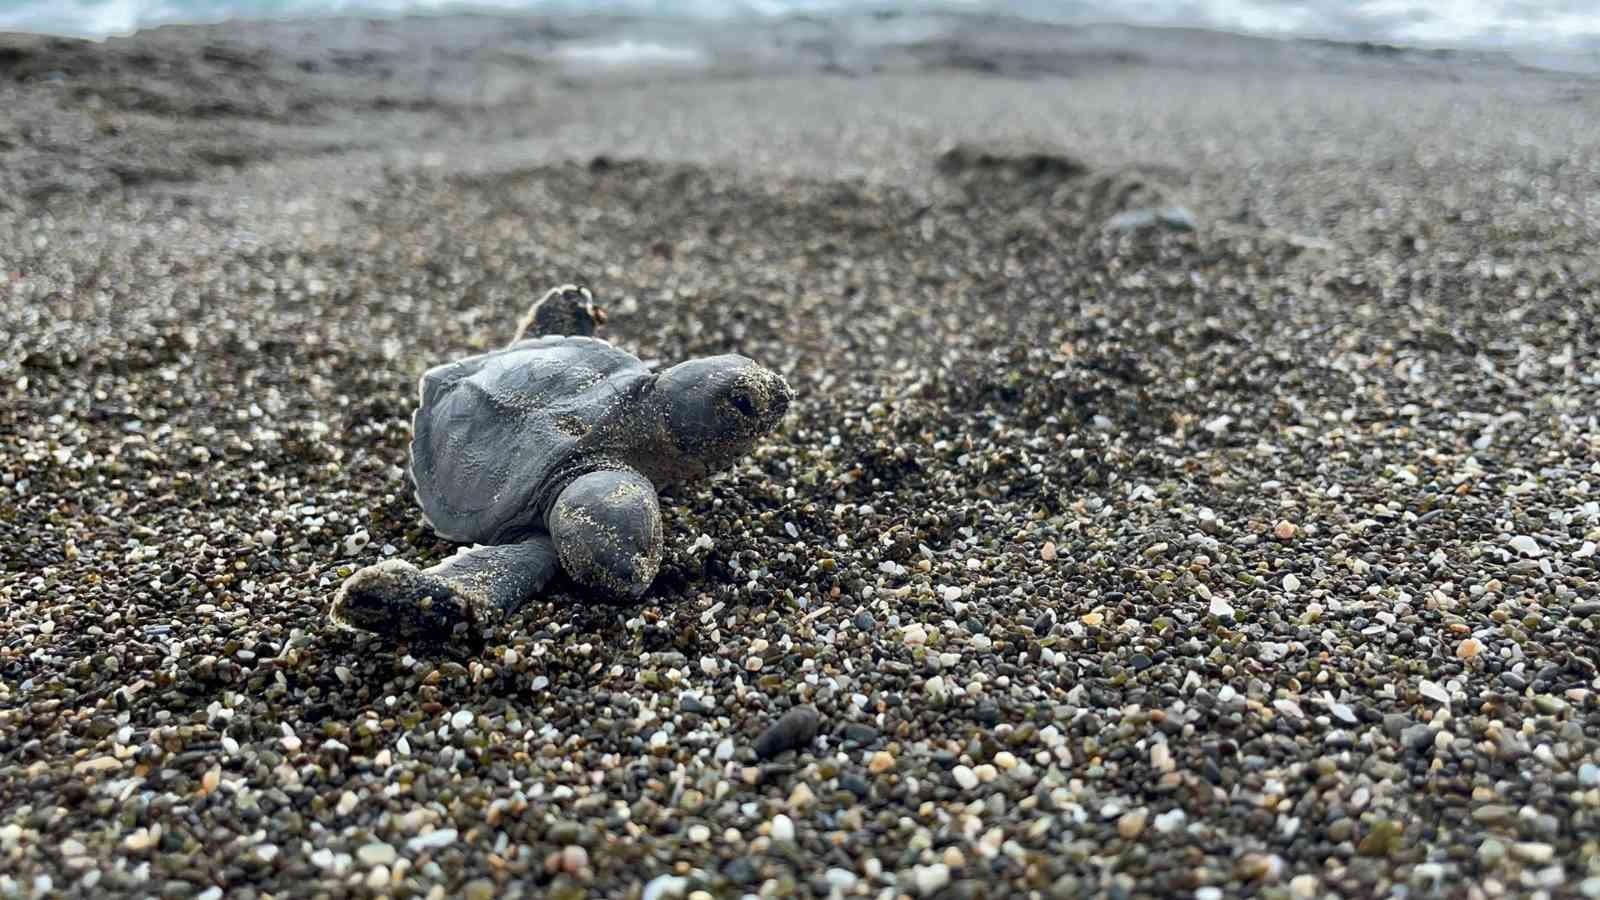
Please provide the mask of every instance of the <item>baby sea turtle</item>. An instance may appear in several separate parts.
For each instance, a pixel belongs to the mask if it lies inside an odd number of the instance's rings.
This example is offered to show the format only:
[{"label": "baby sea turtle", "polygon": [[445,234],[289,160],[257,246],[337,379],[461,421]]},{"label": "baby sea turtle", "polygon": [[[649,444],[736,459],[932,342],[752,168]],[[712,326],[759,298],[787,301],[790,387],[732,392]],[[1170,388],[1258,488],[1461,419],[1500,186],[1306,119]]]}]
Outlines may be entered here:
[{"label": "baby sea turtle", "polygon": [[591,334],[604,317],[588,289],[567,284],[547,292],[530,311],[510,346],[430,369],[422,376],[410,450],[410,470],[418,503],[431,527],[444,539],[475,546],[423,571],[401,560],[384,561],[356,572],[340,588],[330,613],[335,622],[401,639],[445,639],[515,611],[561,572],[586,590],[614,603],[637,600],[655,577],[663,550],[657,489],[706,477],[733,464],[779,424],[794,394],[782,377],[745,357],[731,354],[694,359],[655,373],[635,356]]}]

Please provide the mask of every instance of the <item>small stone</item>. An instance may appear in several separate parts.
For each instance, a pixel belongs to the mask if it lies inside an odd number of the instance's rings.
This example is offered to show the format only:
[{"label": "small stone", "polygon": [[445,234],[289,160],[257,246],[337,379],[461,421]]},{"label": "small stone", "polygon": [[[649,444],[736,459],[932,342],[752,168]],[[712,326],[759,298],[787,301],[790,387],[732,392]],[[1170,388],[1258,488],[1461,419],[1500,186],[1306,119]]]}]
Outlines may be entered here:
[{"label": "small stone", "polygon": [[1130,811],[1118,818],[1116,825],[1119,835],[1126,840],[1133,840],[1141,834],[1146,826],[1148,814],[1145,808],[1141,807]]},{"label": "small stone", "polygon": [[1172,772],[1175,768],[1175,763],[1167,743],[1163,741],[1152,746],[1150,753],[1151,766],[1161,773]]},{"label": "small stone", "polygon": [[1286,520],[1281,520],[1275,526],[1273,530],[1274,537],[1281,541],[1288,541],[1294,538],[1298,530],[1295,524]]},{"label": "small stone", "polygon": [[1054,542],[1046,542],[1041,548],[1039,554],[1041,559],[1047,562],[1054,561],[1057,557],[1057,548]]},{"label": "small stone", "polygon": [[914,866],[912,874],[912,881],[920,896],[929,896],[937,892],[949,884],[951,877],[950,868],[942,863],[923,866]]},{"label": "small stone", "polygon": [[1534,706],[1542,713],[1553,716],[1559,715],[1567,709],[1567,703],[1559,698],[1546,694],[1541,694],[1534,697]]},{"label": "small stone", "polygon": [[1528,535],[1516,535],[1509,540],[1510,546],[1520,554],[1529,557],[1538,557],[1544,555],[1544,551],[1540,547],[1536,539]]},{"label": "small stone", "polygon": [[1153,818],[1153,824],[1157,832],[1163,834],[1168,834],[1180,828],[1186,820],[1186,813],[1181,808],[1176,808],[1164,813],[1159,814]]},{"label": "small stone", "polygon": [[1367,857],[1386,858],[1392,855],[1399,848],[1401,839],[1401,827],[1392,820],[1379,819],[1363,838],[1357,848],[1359,854]]},{"label": "small stone", "polygon": [[1589,900],[1600,900],[1600,876],[1592,876],[1585,879],[1579,883],[1578,888],[1580,894]]},{"label": "small stone", "polygon": [[373,842],[362,846],[357,852],[357,856],[366,866],[390,865],[396,860],[397,856],[396,850],[392,845],[381,842]]},{"label": "small stone", "polygon": [[[481,878],[467,882],[462,888],[462,894],[465,900],[493,900],[498,894],[498,888],[492,880]],[[648,887],[646,893],[648,897]]]},{"label": "small stone", "polygon": [[896,762],[895,756],[887,751],[877,751],[870,759],[868,766],[869,772],[876,775],[885,773],[895,768]]},{"label": "small stone", "polygon": [[451,845],[458,839],[458,830],[451,828],[441,828],[409,839],[406,844],[408,850],[414,852],[422,850],[437,849]]},{"label": "small stone", "polygon": [[811,744],[820,728],[820,716],[814,706],[808,704],[793,707],[768,728],[755,742],[755,751],[758,758],[768,759],[790,750],[801,750]]},{"label": "small stone", "polygon": [[255,857],[262,863],[270,863],[279,855],[279,847],[269,844],[263,844],[255,847],[254,852]]},{"label": "small stone", "polygon": [[1307,874],[1301,874],[1290,880],[1289,887],[1291,896],[1299,900],[1310,900],[1316,896],[1318,882],[1315,876]]},{"label": "small stone", "polygon": [[1578,774],[1578,778],[1580,785],[1586,788],[1592,788],[1600,785],[1600,767],[1593,763],[1585,763],[1580,766]]},{"label": "small stone", "polygon": [[927,641],[927,633],[924,627],[918,623],[913,623],[905,628],[902,633],[902,639],[905,644],[909,646],[919,646],[924,645]]},{"label": "small stone", "polygon": [[1282,584],[1286,592],[1292,593],[1298,591],[1301,586],[1301,582],[1299,578],[1292,573],[1287,573],[1282,580]]},{"label": "small stone", "polygon": [[454,730],[459,731],[465,729],[473,723],[475,717],[471,711],[465,710],[460,710],[453,714],[450,721],[450,725]]},{"label": "small stone", "polygon": [[77,763],[74,767],[75,774],[98,774],[122,768],[122,763],[113,756],[101,756]]},{"label": "small stone", "polygon": [[1487,804],[1473,810],[1472,817],[1474,821],[1485,824],[1493,824],[1510,819],[1515,811],[1509,806],[1501,804]]},{"label": "small stone", "polygon": [[152,828],[138,828],[124,838],[123,845],[129,850],[137,852],[149,849],[158,842],[160,834],[160,827],[156,826]]},{"label": "small stone", "polygon": [[589,866],[589,858],[587,850],[582,845],[568,845],[561,850],[559,862],[560,870],[568,875],[577,876]]},{"label": "small stone", "polygon": [[795,827],[792,820],[787,815],[777,814],[771,821],[770,835],[773,841],[792,843],[795,839]]},{"label": "small stone", "polygon": [[942,589],[942,598],[949,603],[953,603],[961,599],[962,593],[962,589],[955,586],[947,586]]},{"label": "small stone", "polygon": [[1220,619],[1232,619],[1235,614],[1235,610],[1227,600],[1219,596],[1214,596],[1209,605],[1209,613],[1214,616]]},{"label": "small stone", "polygon": [[791,792],[788,802],[791,809],[802,810],[816,801],[814,793],[806,783],[800,781]]},{"label": "small stone", "polygon": [[1419,692],[1426,698],[1446,706],[1450,706],[1450,697],[1448,693],[1441,685],[1423,678],[1419,683]]},{"label": "small stone", "polygon": [[1472,659],[1482,652],[1483,646],[1481,642],[1475,638],[1470,637],[1461,641],[1456,648],[1456,657],[1463,659]]},{"label": "small stone", "polygon": [[670,900],[684,897],[688,889],[688,879],[682,876],[668,875],[659,875],[646,884],[641,895],[641,900]]},{"label": "small stone", "polygon": [[1484,840],[1479,846],[1476,854],[1483,865],[1490,867],[1497,865],[1506,856],[1506,849],[1503,843],[1492,837]]},{"label": "small stone", "polygon": [[830,887],[836,888],[842,893],[847,893],[853,889],[859,881],[854,873],[844,869],[835,867],[827,870],[824,874],[824,879]]},{"label": "small stone", "polygon": [[1268,882],[1276,881],[1281,874],[1284,867],[1283,860],[1278,855],[1258,853],[1249,853],[1241,857],[1235,868],[1236,875],[1243,880]]},{"label": "small stone", "polygon": [[341,816],[350,814],[358,805],[359,799],[355,793],[347,790],[341,796],[336,807],[336,813]]},{"label": "small stone", "polygon": [[979,779],[972,769],[964,765],[957,765],[952,771],[952,777],[959,787],[967,791],[975,789],[979,783]]},{"label": "small stone", "polygon": [[1548,843],[1526,842],[1518,842],[1511,845],[1511,855],[1524,862],[1536,865],[1544,865],[1550,863],[1554,857],[1554,847]]},{"label": "small stone", "polygon": [[705,825],[701,824],[691,825],[687,830],[687,835],[691,842],[696,843],[705,843],[710,840],[711,833],[711,829]]}]

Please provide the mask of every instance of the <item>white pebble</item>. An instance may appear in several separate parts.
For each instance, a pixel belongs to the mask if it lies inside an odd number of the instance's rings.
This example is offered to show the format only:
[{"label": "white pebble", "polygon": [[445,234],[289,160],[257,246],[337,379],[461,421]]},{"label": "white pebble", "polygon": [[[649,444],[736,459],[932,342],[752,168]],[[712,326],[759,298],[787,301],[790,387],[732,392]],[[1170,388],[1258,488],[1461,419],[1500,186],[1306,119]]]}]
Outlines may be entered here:
[{"label": "white pebble", "polygon": [[1282,581],[1283,586],[1286,591],[1291,593],[1297,591],[1301,585],[1299,578],[1292,573],[1285,575]]},{"label": "white pebble", "polygon": [[1521,554],[1530,557],[1537,557],[1545,554],[1533,537],[1526,535],[1516,535],[1510,539],[1509,543],[1511,547]]},{"label": "white pebble", "polygon": [[414,852],[419,850],[434,849],[448,846],[456,841],[458,836],[457,830],[452,828],[442,828],[407,840],[407,849]]},{"label": "white pebble", "polygon": [[1235,613],[1234,609],[1228,601],[1221,597],[1214,597],[1211,601],[1209,607],[1210,614],[1219,618],[1229,618],[1233,617]]},{"label": "white pebble", "polygon": [[1579,549],[1572,554],[1572,558],[1579,559],[1588,558],[1594,556],[1597,551],[1597,544],[1593,541],[1585,541]]},{"label": "white pebble", "polygon": [[465,710],[460,710],[453,715],[450,721],[452,728],[458,731],[466,728],[471,725],[474,719],[474,715],[471,711]]},{"label": "white pebble", "polygon": [[646,884],[641,896],[641,900],[668,900],[668,898],[680,898],[684,896],[688,887],[688,879],[682,876],[666,875],[659,875]]},{"label": "white pebble", "polygon": [[947,602],[954,602],[959,600],[963,593],[961,588],[956,586],[944,586],[941,592],[943,599]]},{"label": "white pebble", "polygon": [[793,842],[795,838],[795,827],[791,819],[787,815],[779,814],[772,819],[770,833],[772,840],[782,842]]},{"label": "white pebble", "polygon": [[1419,691],[1423,696],[1436,702],[1448,706],[1451,698],[1446,690],[1436,683],[1423,678],[1419,684]]},{"label": "white pebble", "polygon": [[979,783],[978,777],[972,769],[964,765],[958,765],[952,771],[953,778],[962,789],[970,791],[976,788]]},{"label": "white pebble", "polygon": [[356,853],[363,864],[370,866],[388,865],[393,863],[397,857],[396,849],[387,843],[379,842],[374,842],[362,846]]},{"label": "white pebble", "polygon": [[941,863],[931,865],[914,867],[912,880],[919,894],[923,896],[932,895],[947,885],[951,879],[950,869],[947,865]]}]

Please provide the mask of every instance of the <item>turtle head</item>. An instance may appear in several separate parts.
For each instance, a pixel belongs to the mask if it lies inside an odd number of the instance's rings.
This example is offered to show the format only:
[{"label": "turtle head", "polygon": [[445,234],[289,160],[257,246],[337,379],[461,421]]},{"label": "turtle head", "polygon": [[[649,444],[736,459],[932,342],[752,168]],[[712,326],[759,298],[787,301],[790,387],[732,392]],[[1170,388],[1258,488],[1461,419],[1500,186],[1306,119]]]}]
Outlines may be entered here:
[{"label": "turtle head", "polygon": [[742,356],[729,354],[692,360],[676,365],[660,374],[654,390],[660,402],[667,435],[683,461],[709,472],[722,469],[750,451],[758,440],[775,429],[787,411],[794,394],[781,376]]}]

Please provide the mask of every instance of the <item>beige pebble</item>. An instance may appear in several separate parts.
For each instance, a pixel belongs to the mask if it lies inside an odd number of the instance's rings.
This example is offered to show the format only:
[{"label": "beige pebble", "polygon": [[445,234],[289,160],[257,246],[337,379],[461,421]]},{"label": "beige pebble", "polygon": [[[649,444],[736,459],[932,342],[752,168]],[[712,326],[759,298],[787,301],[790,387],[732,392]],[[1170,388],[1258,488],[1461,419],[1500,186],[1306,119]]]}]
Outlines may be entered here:
[{"label": "beige pebble", "polygon": [[1116,827],[1120,836],[1126,840],[1132,840],[1138,837],[1144,829],[1149,815],[1145,809],[1139,808],[1126,813],[1118,818]]},{"label": "beige pebble", "polygon": [[1054,542],[1046,542],[1041,548],[1039,554],[1041,559],[1048,562],[1053,561],[1057,558],[1057,549]]},{"label": "beige pebble", "polygon": [[1456,652],[1457,658],[1468,659],[1476,657],[1482,651],[1483,646],[1481,642],[1474,638],[1466,638],[1459,643]]},{"label": "beige pebble", "polygon": [[816,798],[814,793],[805,782],[800,782],[792,791],[788,801],[791,808],[799,810],[804,808],[815,802]]},{"label": "beige pebble", "polygon": [[893,769],[897,763],[894,755],[886,751],[877,751],[871,758],[868,765],[869,771],[873,774],[882,774]]},{"label": "beige pebble", "polygon": [[944,852],[942,858],[942,862],[947,866],[954,869],[964,865],[966,861],[964,855],[959,848],[950,845]]},{"label": "beige pebble", "polygon": [[1297,532],[1297,526],[1293,523],[1286,520],[1280,520],[1274,528],[1273,533],[1276,538],[1283,541],[1291,540]]}]

